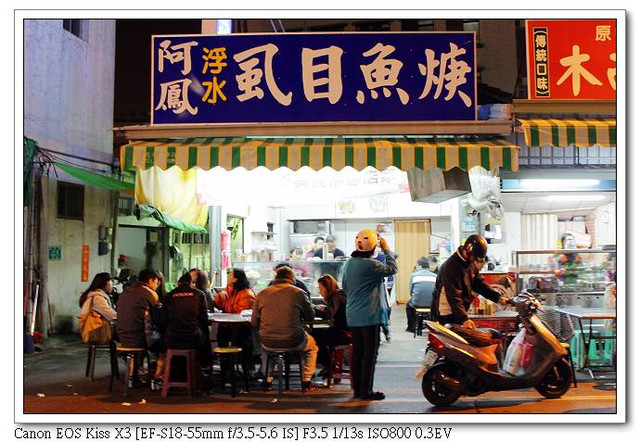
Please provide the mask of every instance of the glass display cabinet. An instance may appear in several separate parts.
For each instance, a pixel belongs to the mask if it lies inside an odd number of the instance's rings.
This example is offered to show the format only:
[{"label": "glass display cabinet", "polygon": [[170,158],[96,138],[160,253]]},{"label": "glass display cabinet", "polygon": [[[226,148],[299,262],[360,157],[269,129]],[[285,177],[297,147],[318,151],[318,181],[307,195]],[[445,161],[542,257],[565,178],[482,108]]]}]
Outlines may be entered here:
[{"label": "glass display cabinet", "polygon": [[[310,259],[312,260],[294,261],[286,261],[294,270],[298,279],[305,283],[311,294],[312,300],[316,303],[323,299],[318,291],[317,282],[318,278],[324,274],[330,274],[335,277],[339,284],[341,284],[342,276],[342,269],[346,260],[322,260]],[[232,263],[234,267],[244,270],[248,278],[252,288],[256,294],[268,286],[270,281],[275,277],[275,266],[284,261],[239,261]]]},{"label": "glass display cabinet", "polygon": [[535,250],[515,251],[513,261],[516,267],[518,293],[525,289],[532,293],[540,293],[544,304],[554,306],[576,306],[590,308],[602,308],[604,304],[604,294],[607,284],[611,282],[611,276],[616,269],[615,250],[590,249],[560,250]]}]

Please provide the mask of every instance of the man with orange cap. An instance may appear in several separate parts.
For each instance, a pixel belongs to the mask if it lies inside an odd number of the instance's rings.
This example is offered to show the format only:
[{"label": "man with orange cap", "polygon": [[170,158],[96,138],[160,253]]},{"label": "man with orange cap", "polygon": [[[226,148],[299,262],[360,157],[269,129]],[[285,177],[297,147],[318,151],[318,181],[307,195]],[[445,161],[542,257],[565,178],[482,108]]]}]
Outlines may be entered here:
[{"label": "man with orange cap", "polygon": [[[364,229],[357,234],[355,240],[356,250],[351,254],[351,258],[345,264],[343,269],[342,286],[347,298],[346,314],[348,326],[351,328],[353,336],[353,378],[354,398],[368,400],[381,400],[385,398],[384,393],[373,391],[374,374],[380,340],[380,326],[388,322],[387,310],[389,307],[387,299],[384,278],[397,273],[397,266],[395,258],[386,241],[371,229]],[[382,263],[373,257],[377,244],[380,246],[386,258],[386,264]]]}]

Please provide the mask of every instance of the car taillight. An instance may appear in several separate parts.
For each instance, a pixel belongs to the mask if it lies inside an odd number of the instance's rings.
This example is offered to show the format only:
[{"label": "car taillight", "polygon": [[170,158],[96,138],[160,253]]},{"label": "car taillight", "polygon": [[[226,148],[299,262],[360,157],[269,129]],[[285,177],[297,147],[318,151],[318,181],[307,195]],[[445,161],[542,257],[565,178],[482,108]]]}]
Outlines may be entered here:
[{"label": "car taillight", "polygon": [[432,349],[436,350],[440,350],[444,348],[445,347],[444,345],[434,334],[430,333],[429,336],[429,344]]}]

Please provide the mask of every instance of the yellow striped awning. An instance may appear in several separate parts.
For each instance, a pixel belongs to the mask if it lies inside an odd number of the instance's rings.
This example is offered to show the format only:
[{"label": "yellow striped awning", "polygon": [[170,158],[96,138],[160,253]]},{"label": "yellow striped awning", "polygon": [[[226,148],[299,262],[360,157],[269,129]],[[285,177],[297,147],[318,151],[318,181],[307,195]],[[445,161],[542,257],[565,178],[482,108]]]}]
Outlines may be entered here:
[{"label": "yellow striped awning", "polygon": [[616,119],[518,119],[522,126],[527,146],[534,147],[550,146],[555,147],[566,147],[572,145],[580,147],[588,147],[596,145],[603,147],[616,147]]},{"label": "yellow striped awning", "polygon": [[435,167],[446,170],[457,167],[467,170],[478,165],[488,169],[500,168],[513,171],[518,170],[518,146],[501,139],[495,138],[338,138],[202,138],[160,139],[135,141],[122,147],[120,155],[121,169],[126,170],[134,168],[146,169],[155,166],[165,169],[176,166],[186,170],[196,167],[206,170],[219,166],[227,170],[243,167],[249,170],[262,166],[272,170],[284,167],[294,170],[307,166],[315,170],[329,167],[340,170],[348,166],[361,170],[369,166],[382,170],[393,165],[403,171],[415,166],[425,170]]}]

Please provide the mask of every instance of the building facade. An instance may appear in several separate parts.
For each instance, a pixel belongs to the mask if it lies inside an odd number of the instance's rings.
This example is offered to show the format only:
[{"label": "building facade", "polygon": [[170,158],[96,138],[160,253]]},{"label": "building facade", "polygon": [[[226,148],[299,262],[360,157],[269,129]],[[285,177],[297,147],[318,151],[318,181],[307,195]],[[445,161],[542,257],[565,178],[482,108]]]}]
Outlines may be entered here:
[{"label": "building facade", "polygon": [[[24,20],[24,134],[53,160],[95,171],[112,171],[113,157],[113,108],[115,53],[115,20]],[[77,328],[78,298],[97,272],[111,271],[111,255],[105,242],[99,251],[99,236],[104,240],[112,228],[113,209],[117,196],[114,192],[87,185],[58,170],[49,169],[35,184],[34,210],[26,210],[25,225],[34,222],[33,235],[27,236],[25,246],[25,280],[32,297],[37,280],[40,284],[38,304],[38,329],[45,332],[61,332]],[[32,300],[25,303],[25,313],[32,308]]]}]

